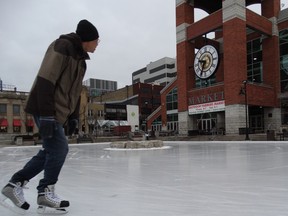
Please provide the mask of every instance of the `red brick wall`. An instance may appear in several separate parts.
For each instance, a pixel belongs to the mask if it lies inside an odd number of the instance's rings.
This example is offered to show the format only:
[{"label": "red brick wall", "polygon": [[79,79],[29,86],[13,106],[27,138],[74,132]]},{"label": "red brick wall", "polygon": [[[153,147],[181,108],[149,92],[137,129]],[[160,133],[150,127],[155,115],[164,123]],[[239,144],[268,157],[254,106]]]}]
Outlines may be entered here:
[{"label": "red brick wall", "polygon": [[280,9],[280,0],[265,0],[267,1],[262,1],[262,15],[268,18],[274,17],[278,17]]},{"label": "red brick wall", "polygon": [[[188,92],[188,96],[189,98],[194,97],[194,98],[213,93],[217,93],[224,92],[224,84],[218,84],[220,85],[212,86],[207,88],[201,89],[195,89]],[[218,100],[222,100],[220,97]],[[197,104],[196,102],[195,104]]]},{"label": "red brick wall", "polygon": [[191,6],[187,4],[182,4],[177,7],[176,8],[176,26],[178,26],[184,23],[192,24],[194,21],[194,8]]},{"label": "red brick wall", "polygon": [[283,22],[279,24],[278,25],[279,32],[280,31],[284,29],[288,28],[288,21],[284,21],[286,22]]},{"label": "red brick wall", "polygon": [[195,77],[193,67],[194,60],[193,60],[195,55],[194,52],[194,44],[186,41],[177,45],[177,79],[179,84],[178,87],[178,109],[181,113],[181,111],[186,111],[188,106],[188,103],[187,90],[192,89],[194,86],[195,80],[194,82]]},{"label": "red brick wall", "polygon": [[187,28],[187,34],[188,40],[194,39],[204,34],[220,27],[221,27],[222,23],[222,10],[220,10],[216,12],[207,17],[204,18],[193,24]]},{"label": "red brick wall", "polygon": [[[273,88],[269,86],[260,84],[252,83],[251,84],[247,84],[247,93],[248,103],[249,105],[260,106],[264,106],[272,107],[276,104],[274,103],[275,97],[275,93]],[[244,99],[245,99],[243,95],[242,98],[242,104],[246,103],[244,101]]]},{"label": "red brick wall", "polygon": [[241,98],[239,94],[240,89],[243,81],[247,79],[247,66],[246,29],[246,23],[242,19],[235,18],[229,21],[228,21],[223,24],[223,50],[224,54],[223,55],[224,59],[223,60],[224,67],[225,97],[225,105],[238,104],[241,102]]},{"label": "red brick wall", "polygon": [[[186,111],[188,106],[187,90],[192,88],[192,70],[189,68],[193,66],[194,52],[194,44],[187,41],[185,41],[177,44],[177,79],[180,84],[178,87],[178,109],[181,113],[181,111]],[[186,3],[179,5],[176,9],[176,27],[184,23],[188,24],[192,24],[194,21],[194,7],[190,6],[190,5]]]},{"label": "red brick wall", "polygon": [[262,32],[268,35],[272,35],[272,23],[268,19],[253,12],[248,9],[246,9],[246,20],[247,26],[253,29],[257,29],[257,30]]},{"label": "red brick wall", "polygon": [[[279,100],[277,96],[280,91],[280,63],[279,44],[279,40],[278,36],[272,36],[272,37],[265,39],[262,44],[263,48],[262,57],[263,55],[263,83],[269,85],[273,87],[274,92],[273,96],[274,102],[271,106],[279,107]],[[271,100],[268,96],[264,95],[264,98],[268,100],[270,99]]]}]

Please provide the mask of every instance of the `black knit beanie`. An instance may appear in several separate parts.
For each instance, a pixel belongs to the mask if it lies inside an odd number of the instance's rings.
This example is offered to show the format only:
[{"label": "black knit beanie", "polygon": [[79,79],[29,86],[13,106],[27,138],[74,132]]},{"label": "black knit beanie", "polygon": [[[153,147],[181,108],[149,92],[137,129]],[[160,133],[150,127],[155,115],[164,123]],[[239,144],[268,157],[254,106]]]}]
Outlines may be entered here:
[{"label": "black knit beanie", "polygon": [[93,24],[86,20],[82,20],[77,24],[76,34],[79,35],[82,41],[82,42],[86,42],[95,40],[99,38],[99,36],[98,32],[96,28]]}]

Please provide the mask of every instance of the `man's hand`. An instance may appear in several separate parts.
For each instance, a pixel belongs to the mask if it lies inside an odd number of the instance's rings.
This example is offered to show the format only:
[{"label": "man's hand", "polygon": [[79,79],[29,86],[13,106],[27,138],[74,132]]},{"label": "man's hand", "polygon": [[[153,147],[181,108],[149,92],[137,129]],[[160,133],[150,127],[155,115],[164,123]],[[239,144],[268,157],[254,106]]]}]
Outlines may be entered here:
[{"label": "man's hand", "polygon": [[40,125],[39,132],[41,136],[42,139],[52,138],[54,133],[55,125],[55,120],[54,116],[41,116],[39,120],[40,120]]}]

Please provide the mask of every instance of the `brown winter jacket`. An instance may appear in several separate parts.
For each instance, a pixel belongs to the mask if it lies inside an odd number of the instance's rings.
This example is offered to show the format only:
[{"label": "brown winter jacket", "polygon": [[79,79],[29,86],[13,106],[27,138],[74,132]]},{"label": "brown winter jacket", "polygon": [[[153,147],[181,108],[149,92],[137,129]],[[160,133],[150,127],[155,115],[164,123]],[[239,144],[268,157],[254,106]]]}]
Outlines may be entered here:
[{"label": "brown winter jacket", "polygon": [[54,116],[59,123],[64,124],[71,115],[78,116],[79,112],[80,95],[82,88],[82,83],[86,69],[86,64],[85,60],[89,59],[89,55],[83,50],[81,41],[79,36],[75,33],[71,33],[66,35],[62,35],[49,46],[42,63],[29,95],[25,111],[31,114],[41,116]]}]

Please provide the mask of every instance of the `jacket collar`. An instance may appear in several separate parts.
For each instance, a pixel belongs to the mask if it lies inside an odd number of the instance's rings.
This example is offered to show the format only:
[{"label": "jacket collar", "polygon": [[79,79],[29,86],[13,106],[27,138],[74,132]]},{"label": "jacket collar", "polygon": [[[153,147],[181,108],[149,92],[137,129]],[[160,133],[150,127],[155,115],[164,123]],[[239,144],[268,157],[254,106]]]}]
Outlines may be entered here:
[{"label": "jacket collar", "polygon": [[82,46],[82,43],[80,37],[75,33],[72,33],[68,34],[62,35],[58,38],[61,39],[66,39],[70,41],[74,46],[76,50],[77,51],[80,58],[84,58],[86,60],[90,59],[90,57],[87,52],[85,52]]}]

